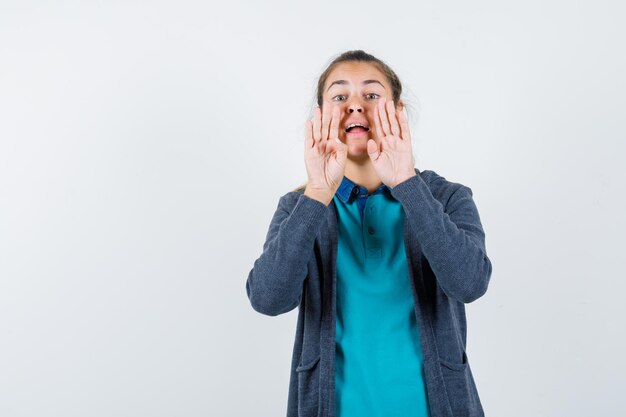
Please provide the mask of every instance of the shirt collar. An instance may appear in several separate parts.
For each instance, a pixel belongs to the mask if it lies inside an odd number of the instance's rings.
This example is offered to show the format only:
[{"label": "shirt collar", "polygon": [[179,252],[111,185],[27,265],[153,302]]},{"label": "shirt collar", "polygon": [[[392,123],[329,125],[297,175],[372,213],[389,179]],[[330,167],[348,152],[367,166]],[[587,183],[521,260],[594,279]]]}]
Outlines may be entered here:
[{"label": "shirt collar", "polygon": [[[347,203],[355,198],[359,196],[368,196],[368,190],[363,186],[357,184],[345,176],[344,176],[340,185],[337,190],[335,194],[343,203]],[[390,191],[389,187],[385,184],[383,184],[375,190],[372,194],[382,193],[386,191]]]}]

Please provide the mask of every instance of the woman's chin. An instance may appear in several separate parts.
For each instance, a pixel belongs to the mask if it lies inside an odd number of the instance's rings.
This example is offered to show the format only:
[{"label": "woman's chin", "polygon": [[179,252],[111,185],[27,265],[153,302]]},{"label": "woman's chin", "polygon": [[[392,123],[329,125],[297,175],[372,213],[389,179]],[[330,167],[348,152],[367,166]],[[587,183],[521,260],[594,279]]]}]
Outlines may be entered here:
[{"label": "woman's chin", "polygon": [[367,142],[363,141],[362,143],[348,143],[348,158],[355,160],[361,160],[365,158],[369,158],[367,150]]},{"label": "woman's chin", "polygon": [[374,139],[366,135],[344,135],[340,139],[343,143],[347,145],[348,149],[348,158],[355,161],[361,161],[369,158],[367,150],[367,143],[369,139]]}]

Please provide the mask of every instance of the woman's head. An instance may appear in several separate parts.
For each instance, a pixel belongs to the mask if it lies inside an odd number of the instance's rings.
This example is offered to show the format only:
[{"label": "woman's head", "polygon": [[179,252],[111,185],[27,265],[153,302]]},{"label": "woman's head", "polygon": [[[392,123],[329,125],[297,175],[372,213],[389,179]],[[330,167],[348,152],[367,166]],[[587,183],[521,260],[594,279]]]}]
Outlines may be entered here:
[{"label": "woman's head", "polygon": [[[348,158],[355,160],[363,160],[370,157],[367,154],[367,140],[371,138],[380,144],[380,140],[377,136],[374,122],[375,108],[381,100],[394,100],[396,111],[400,111],[405,107],[401,99],[402,87],[400,80],[392,69],[381,60],[361,50],[353,50],[341,54],[332,61],[319,77],[316,93],[316,102],[322,109],[326,106],[338,106],[340,110],[339,135],[340,140],[348,145]],[[347,127],[354,122],[364,124],[367,131],[357,128],[346,131]]]},{"label": "woman's head", "polygon": [[370,65],[376,68],[384,77],[391,88],[391,94],[387,99],[393,99],[396,103],[400,102],[402,91],[402,86],[398,77],[392,69],[385,63],[381,60],[361,50],[352,50],[343,53],[337,57],[331,62],[320,76],[317,84],[316,97],[317,105],[322,106],[324,102],[324,94],[329,76],[338,65],[343,64],[352,64],[361,63]]},{"label": "woman's head", "polygon": [[[380,145],[381,140],[376,133],[374,121],[376,103],[380,100],[393,100],[396,106],[396,112],[402,111],[406,106],[402,98],[403,89],[401,82],[395,72],[383,61],[361,50],[352,50],[343,53],[333,59],[319,77],[317,84],[315,99],[316,104],[322,109],[326,106],[336,106],[340,107],[339,139],[348,145],[348,159],[361,163],[366,163],[369,158],[367,151],[367,140],[371,138]],[[362,122],[370,129],[364,133],[355,128],[346,133],[346,128],[355,120]],[[306,183],[294,189],[294,191],[301,191],[305,189]]]}]

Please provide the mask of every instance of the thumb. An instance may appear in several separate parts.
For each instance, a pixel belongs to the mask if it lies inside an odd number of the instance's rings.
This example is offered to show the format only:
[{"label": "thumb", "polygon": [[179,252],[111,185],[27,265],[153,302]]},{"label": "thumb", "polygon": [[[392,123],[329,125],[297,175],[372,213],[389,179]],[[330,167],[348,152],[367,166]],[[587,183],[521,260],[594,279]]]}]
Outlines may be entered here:
[{"label": "thumb", "polygon": [[367,151],[372,161],[376,161],[377,160],[379,155],[379,151],[377,143],[372,139],[368,139],[367,144]]},{"label": "thumb", "polygon": [[335,139],[336,145],[335,144],[336,152],[336,160],[341,161],[345,161],[347,158],[347,145],[344,143],[338,138]]}]

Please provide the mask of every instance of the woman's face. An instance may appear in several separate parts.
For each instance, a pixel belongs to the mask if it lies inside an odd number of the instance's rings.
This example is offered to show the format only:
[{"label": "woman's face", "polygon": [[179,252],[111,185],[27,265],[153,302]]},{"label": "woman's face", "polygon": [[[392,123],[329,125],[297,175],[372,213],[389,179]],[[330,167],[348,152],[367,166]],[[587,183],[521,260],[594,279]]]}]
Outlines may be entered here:
[{"label": "woman's face", "polygon": [[[372,64],[361,62],[346,62],[338,65],[332,70],[327,79],[324,88],[322,106],[330,106],[331,111],[336,105],[340,110],[339,133],[340,140],[348,145],[348,157],[355,159],[369,158],[367,151],[367,142],[370,138],[374,140],[380,145],[380,139],[377,135],[374,122],[376,107],[381,100],[387,101],[392,99],[393,95],[392,90],[385,76]],[[361,123],[370,129],[354,128],[346,132],[346,128],[353,123]],[[402,102],[396,103],[396,111],[402,111]]]}]

